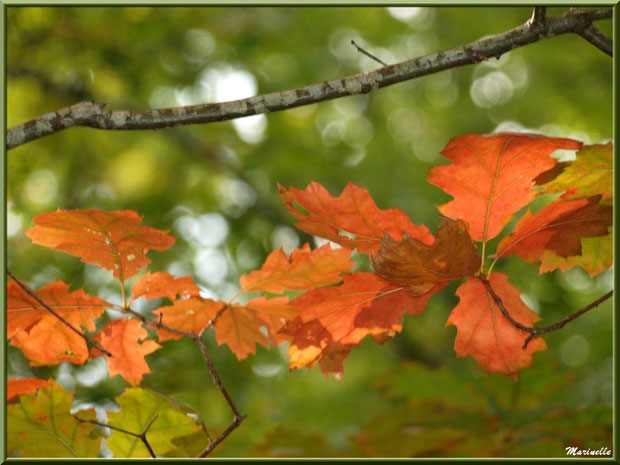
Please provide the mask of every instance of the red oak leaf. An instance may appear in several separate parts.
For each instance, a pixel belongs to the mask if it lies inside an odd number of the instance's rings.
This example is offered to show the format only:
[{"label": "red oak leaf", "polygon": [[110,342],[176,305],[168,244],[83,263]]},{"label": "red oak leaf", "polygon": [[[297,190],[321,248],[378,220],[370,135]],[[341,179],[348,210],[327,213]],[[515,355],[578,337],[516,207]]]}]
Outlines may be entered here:
[{"label": "red oak leaf", "polygon": [[145,256],[149,249],[164,250],[173,245],[175,239],[164,231],[141,225],[141,217],[135,212],[130,210],[109,212],[100,210],[64,210],[60,209],[55,212],[43,213],[34,218],[35,226],[25,232],[34,243],[62,251],[81,258],[83,262],[97,265],[113,272],[114,277],[123,281],[135,275],[139,270],[150,263],[150,259]]},{"label": "red oak leaf", "polygon": [[[478,279],[470,278],[456,290],[460,301],[450,315],[446,325],[456,325],[457,331],[454,348],[458,357],[473,356],[488,373],[500,373],[516,379],[518,372],[533,365],[532,353],[548,349],[543,338],[534,338],[524,350],[523,343],[529,334],[515,327],[503,314],[484,284]],[[520,291],[508,283],[507,276],[498,272],[490,274],[489,281],[492,289],[501,299],[511,318],[525,326],[531,326],[540,318],[520,300]]]},{"label": "red oak leaf", "polygon": [[455,221],[443,216],[435,242],[431,245],[427,245],[405,234],[402,241],[396,241],[386,235],[382,241],[380,250],[372,256],[373,267],[375,274],[389,282],[407,286],[412,294],[422,294],[427,292],[437,284],[472,275],[480,269],[480,259],[477,253],[477,249],[468,233],[466,224],[460,220]]},{"label": "red oak leaf", "polygon": [[539,174],[552,168],[558,162],[549,155],[557,149],[577,150],[583,145],[578,141],[527,134],[497,133],[488,135],[469,134],[451,139],[443,151],[443,156],[453,161],[450,165],[434,167],[429,172],[428,181],[453,196],[454,200],[438,207],[443,214],[454,219],[461,218],[469,224],[471,237],[475,240],[485,242],[497,236],[517,211],[531,202],[537,194],[531,190],[535,179]]},{"label": "red oak leaf", "polygon": [[166,272],[157,272],[153,274],[148,272],[132,285],[132,301],[141,297],[152,299],[166,297],[171,300],[175,300],[175,296],[179,295],[183,298],[195,297],[199,297],[200,293],[200,288],[196,285],[191,277],[186,277],[176,278],[172,275]]},{"label": "red oak leaf", "polygon": [[326,374],[335,369],[337,375],[341,374],[342,362],[351,347],[358,344],[368,335],[385,340],[401,330],[400,320],[404,313],[415,315],[423,311],[431,295],[438,291],[442,286],[438,285],[425,294],[417,296],[410,293],[405,287],[389,283],[371,273],[359,272],[347,277],[341,286],[312,290],[294,299],[290,305],[299,310],[299,315],[285,325],[281,331],[281,335],[292,343],[289,348],[290,368],[311,367],[318,362]]},{"label": "red oak leaf", "polygon": [[[96,328],[94,321],[104,310],[114,306],[101,298],[88,295],[81,289],[69,293],[69,285],[58,280],[40,288],[34,292],[43,302],[70,323],[76,327],[80,326],[87,330],[92,331]],[[18,330],[27,330],[43,318],[48,317],[56,318],[38,302],[24,291],[15,281],[9,281],[7,285],[7,338],[11,339]]]},{"label": "red oak leaf", "polygon": [[[125,380],[134,386],[139,386],[144,374],[151,372],[145,360],[145,356],[162,347],[153,340],[145,340],[148,336],[147,331],[142,327],[141,323],[133,319],[118,319],[108,323],[104,329],[93,338],[105,349],[113,355],[110,357],[106,355],[110,377],[120,374]],[[91,353],[94,357],[102,354],[96,349],[92,349]]]},{"label": "red oak leaf", "polygon": [[[305,190],[279,185],[280,194],[285,203],[285,207],[299,220],[295,225],[307,233],[328,239],[350,249],[357,248],[358,252],[369,253],[378,250],[382,238],[385,232],[396,240],[401,240],[404,232],[426,244],[432,244],[434,239],[426,227],[413,224],[404,212],[397,208],[382,210],[378,208],[366,189],[357,186],[349,182],[339,197],[333,197],[320,183],[312,182]],[[303,212],[296,208],[296,204],[302,207]]]},{"label": "red oak leaf", "polygon": [[[161,307],[153,312],[161,317],[161,323],[167,326],[189,333],[199,334],[220,311],[225,307],[225,303],[221,301],[215,301],[210,299],[194,298],[175,300],[171,306]],[[179,339],[183,335],[163,329],[159,329],[158,336],[160,342],[172,339]]]},{"label": "red oak leaf", "polygon": [[599,204],[602,196],[598,195],[587,199],[567,200],[563,197],[556,200],[535,214],[528,212],[517,223],[513,234],[504,238],[500,243],[496,253],[498,257],[516,254],[529,263],[534,264],[543,259],[545,251],[550,251],[555,255],[562,257],[577,256],[582,255],[582,238],[608,235],[608,228],[612,226],[613,220],[613,207]]},{"label": "red oak leaf", "polygon": [[[239,360],[246,358],[251,353],[255,353],[257,343],[269,348],[269,341],[277,344],[282,341],[277,337],[277,333],[287,320],[293,317],[298,312],[290,306],[288,297],[281,297],[269,299],[261,297],[250,301],[244,305],[234,304],[225,309],[215,323],[216,337],[219,345],[226,344]],[[265,330],[266,334],[261,331]]]},{"label": "red oak leaf", "polygon": [[44,380],[36,378],[25,378],[23,379],[8,379],[6,384],[7,396],[7,401],[8,401],[21,395],[30,395],[35,394],[38,388],[45,386],[49,383]]},{"label": "red oak leaf", "polygon": [[302,249],[294,249],[289,259],[281,248],[270,253],[261,269],[243,275],[240,280],[242,291],[263,291],[276,294],[280,294],[287,290],[305,290],[337,283],[342,281],[344,275],[354,267],[354,263],[350,262],[350,249],[333,249],[327,244],[311,252],[309,244],[305,244]]}]

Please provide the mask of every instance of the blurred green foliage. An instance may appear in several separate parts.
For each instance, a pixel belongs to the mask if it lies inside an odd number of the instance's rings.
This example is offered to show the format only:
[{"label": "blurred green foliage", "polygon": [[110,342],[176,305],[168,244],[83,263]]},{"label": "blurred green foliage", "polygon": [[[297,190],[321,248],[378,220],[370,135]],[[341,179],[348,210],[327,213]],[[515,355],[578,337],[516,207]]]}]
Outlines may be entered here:
[{"label": "blurred green foliage", "polygon": [[[179,241],[168,252],[151,253],[152,269],[193,276],[206,291],[223,298],[234,294],[240,274],[259,266],[273,247],[289,249],[314,239],[295,229],[278,196],[277,182],[302,188],[315,179],[337,195],[349,180],[368,189],[381,209],[396,206],[434,231],[439,224],[436,207],[450,198],[425,180],[428,167],[441,162],[440,151],[450,138],[465,133],[523,129],[595,143],[612,138],[612,59],[573,34],[526,46],[484,63],[443,72],[362,95],[245,120],[155,131],[117,132],[74,128],[24,145],[7,153],[8,268],[36,288],[57,278],[111,300],[119,300],[119,290],[109,274],[63,254],[32,245],[24,234],[35,215],[58,208],[133,209],[143,215],[145,224],[172,231]],[[565,446],[611,447],[612,355],[611,301],[546,337],[550,352],[534,355],[535,367],[522,373],[519,383],[483,373],[472,359],[456,359],[452,347],[456,330],[443,326],[456,301],[453,284],[432,299],[423,315],[405,320],[403,332],[383,347],[367,340],[347,358],[343,380],[324,379],[318,370],[289,372],[284,349],[259,350],[241,363],[211,336],[209,342],[218,371],[247,420],[215,452],[221,456],[565,456]],[[231,99],[286,89],[369,70],[378,66],[350,45],[351,38],[384,61],[391,63],[463,44],[517,26],[529,18],[531,8],[413,8],[409,9],[317,7],[9,7],[7,13],[8,127],[84,99],[107,103],[108,109],[156,108]],[[172,341],[147,358],[153,372],[142,384],[195,409],[214,435],[228,425],[232,417],[192,341]],[[612,287],[611,270],[592,280],[581,269],[543,275],[515,257],[497,265],[524,294],[523,299],[549,323],[594,300]],[[88,365],[30,368],[19,350],[8,348],[8,376],[55,376],[63,386],[76,390],[75,406],[109,406],[125,387],[121,379],[107,379],[105,365],[93,360]],[[183,444],[171,455],[193,454],[204,445]],[[548,8],[548,15],[562,14],[565,8]],[[609,34],[612,25],[608,20],[599,26]]]}]

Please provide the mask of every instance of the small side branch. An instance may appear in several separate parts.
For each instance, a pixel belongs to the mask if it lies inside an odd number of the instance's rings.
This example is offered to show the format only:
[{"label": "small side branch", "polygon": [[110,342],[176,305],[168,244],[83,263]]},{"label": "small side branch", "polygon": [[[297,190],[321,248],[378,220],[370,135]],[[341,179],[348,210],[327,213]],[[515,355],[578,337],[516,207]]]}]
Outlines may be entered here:
[{"label": "small side branch", "polygon": [[358,45],[354,40],[351,40],[351,44],[355,46],[358,51],[365,55],[384,66],[388,66],[387,64],[375,56],[371,54]]},{"label": "small side branch", "polygon": [[606,35],[592,24],[587,27],[579,32],[579,35],[596,47],[602,51],[610,56],[613,56],[613,39]]},{"label": "small side branch", "polygon": [[534,29],[545,29],[547,24],[546,13],[546,7],[534,7],[533,15],[531,20],[531,24]]},{"label": "small side branch", "polygon": [[48,305],[40,298],[26,284],[21,281],[7,268],[6,273],[17,283],[19,287],[31,297],[46,310],[52,314],[57,318],[65,325],[82,338],[89,345],[94,347],[111,358],[112,354],[86,336],[86,335],[70,323]]},{"label": "small side branch", "polygon": [[537,328],[526,326],[514,320],[504,305],[502,300],[495,292],[487,278],[483,274],[476,277],[481,280],[497,305],[505,318],[509,320],[513,326],[529,334],[525,340],[523,346],[525,350],[531,340],[543,334],[560,329],[566,325],[567,323],[584,314],[590,310],[596,307],[613,296],[613,290],[603,296],[590,304],[574,313],[551,325],[541,328]]},{"label": "small side branch", "polygon": [[87,419],[82,419],[75,415],[73,416],[78,422],[83,423],[88,423],[112,429],[132,436],[140,439],[143,443],[149,452],[152,458],[157,458],[156,454],[147,440],[146,435],[149,430],[158,417],[157,413],[151,420],[146,427],[143,432],[139,433],[135,433],[115,426],[93,420]]},{"label": "small side branch", "polygon": [[193,339],[200,349],[205,360],[210,373],[216,386],[220,391],[228,404],[234,416],[232,423],[215,439],[213,441],[209,436],[209,445],[197,456],[201,458],[205,457],[233,431],[241,424],[246,415],[240,413],[223,384],[216,370],[211,357],[201,337],[199,336],[194,336]]}]

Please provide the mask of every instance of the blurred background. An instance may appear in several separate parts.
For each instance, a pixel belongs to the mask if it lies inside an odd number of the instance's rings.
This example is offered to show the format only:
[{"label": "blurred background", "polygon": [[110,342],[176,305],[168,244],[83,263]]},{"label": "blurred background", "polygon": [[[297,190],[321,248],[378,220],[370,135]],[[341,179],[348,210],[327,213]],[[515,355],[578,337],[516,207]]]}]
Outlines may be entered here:
[{"label": "blurred background", "polygon": [[[562,36],[530,45],[477,65],[450,70],[363,95],[227,122],[154,131],[114,132],[75,127],[7,152],[7,267],[35,288],[57,279],[112,301],[120,301],[120,290],[110,274],[68,255],[33,245],[24,234],[36,214],[61,208],[133,209],[144,216],[144,224],[171,231],[178,243],[164,253],[151,252],[152,268],[180,276],[191,275],[206,292],[221,299],[235,294],[240,275],[260,266],[269,252],[281,246],[287,251],[317,239],[296,230],[278,195],[277,182],[303,188],[314,179],[338,195],[349,180],[368,189],[380,208],[397,206],[435,232],[439,223],[436,207],[450,197],[425,181],[428,168],[442,162],[440,152],[450,138],[467,133],[528,130],[597,144],[612,139],[612,59],[577,36]],[[247,420],[214,451],[219,456],[563,456],[567,445],[589,448],[612,447],[613,339],[611,300],[547,337],[550,351],[534,355],[535,367],[521,373],[519,382],[485,374],[472,359],[457,359],[452,348],[456,329],[444,325],[457,300],[454,283],[432,299],[422,316],[405,318],[403,332],[383,346],[367,340],[348,355],[342,381],[323,377],[318,369],[289,372],[285,348],[262,349],[240,362],[210,334],[209,345],[222,379]],[[83,100],[106,102],[109,109],[159,108],[230,100],[292,88],[373,69],[379,66],[350,45],[352,39],[388,64],[457,46],[520,25],[531,16],[531,8],[496,8],[150,7],[7,7],[7,13],[8,127]],[[146,358],[153,372],[141,384],[195,409],[214,434],[228,426],[232,416],[191,341],[172,341]],[[549,324],[595,300],[614,286],[612,269],[592,279],[580,268],[543,275],[515,257],[497,265],[523,293],[522,299]],[[74,408],[111,407],[126,385],[118,376],[110,380],[101,358],[82,366],[30,367],[20,350],[8,347],[8,377],[53,375],[76,395]],[[611,20],[596,24],[610,35]],[[564,14],[564,8],[548,8],[548,15]],[[193,453],[181,445],[173,456]],[[141,312],[153,307],[138,301]]]}]

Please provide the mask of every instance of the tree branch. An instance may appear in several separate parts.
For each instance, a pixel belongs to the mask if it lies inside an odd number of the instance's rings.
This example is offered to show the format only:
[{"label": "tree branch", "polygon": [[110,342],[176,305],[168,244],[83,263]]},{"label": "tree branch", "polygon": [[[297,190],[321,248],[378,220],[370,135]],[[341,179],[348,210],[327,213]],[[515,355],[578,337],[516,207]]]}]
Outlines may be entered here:
[{"label": "tree branch", "polygon": [[88,127],[111,130],[132,130],[155,129],[230,120],[247,116],[278,111],[372,91],[395,84],[449,69],[474,64],[492,57],[498,58],[510,50],[559,35],[571,33],[579,33],[590,26],[592,21],[612,18],[613,9],[571,11],[559,17],[545,18],[544,27],[532,27],[533,19],[540,23],[541,14],[535,15],[524,24],[508,31],[478,40],[469,44],[387,66],[368,72],[298,88],[234,101],[154,110],[123,110],[111,111],[105,110],[105,103],[84,102],[52,112],[11,128],[7,132],[7,149],[12,149],[26,143],[71,127]]},{"label": "tree branch", "polygon": [[30,289],[26,284],[21,281],[7,268],[6,273],[17,283],[19,287],[31,297],[45,309],[56,317],[64,324],[83,339],[84,339],[87,344],[92,346],[108,356],[111,357],[111,353],[89,338],[77,328],[75,327],[49,306]]},{"label": "tree branch", "polygon": [[533,14],[531,20],[531,26],[536,29],[544,29],[546,25],[547,20],[546,19],[546,7],[534,7]]},{"label": "tree branch", "polygon": [[600,298],[583,308],[571,314],[559,321],[551,325],[540,328],[529,327],[522,324],[513,319],[508,311],[505,307],[501,298],[496,294],[487,278],[483,274],[476,277],[482,281],[485,286],[505,318],[509,320],[513,326],[529,334],[525,340],[522,348],[525,349],[531,340],[543,334],[560,329],[569,322],[584,314],[590,310],[596,307],[608,299],[613,295],[613,290],[604,295]]},{"label": "tree branch", "polygon": [[156,413],[142,433],[136,433],[111,425],[93,420],[87,419],[82,419],[75,415],[73,416],[78,422],[83,423],[88,423],[112,429],[135,437],[139,438],[143,443],[149,452],[152,458],[157,458],[157,457],[151,446],[146,438],[146,434],[153,424],[158,417]]},{"label": "tree branch", "polygon": [[212,376],[214,384],[218,387],[228,404],[235,417],[232,422],[217,438],[213,440],[209,437],[209,444],[198,456],[199,458],[203,458],[210,454],[210,452],[241,424],[246,415],[239,412],[223,384],[216,370],[212,360],[202,339],[200,336],[194,336],[193,340],[199,347],[207,364],[207,366]]},{"label": "tree branch", "polygon": [[586,40],[599,49],[610,56],[613,56],[613,39],[606,35],[592,24],[582,30],[578,33]]}]

